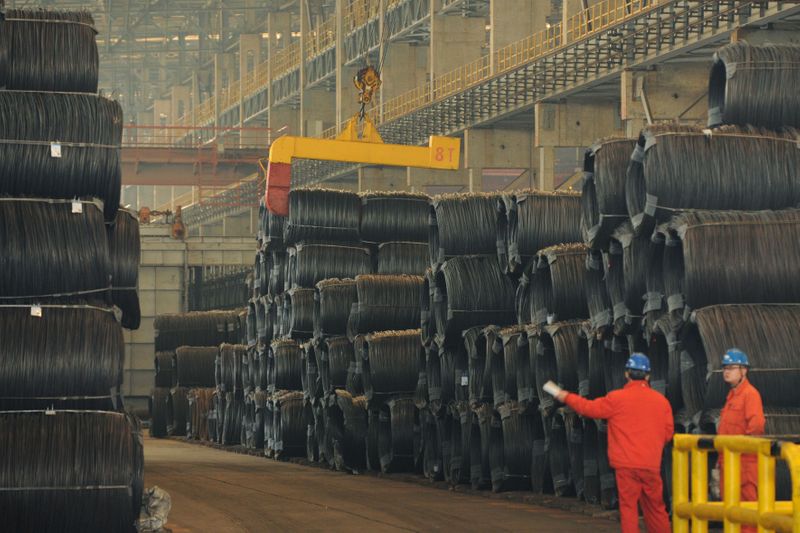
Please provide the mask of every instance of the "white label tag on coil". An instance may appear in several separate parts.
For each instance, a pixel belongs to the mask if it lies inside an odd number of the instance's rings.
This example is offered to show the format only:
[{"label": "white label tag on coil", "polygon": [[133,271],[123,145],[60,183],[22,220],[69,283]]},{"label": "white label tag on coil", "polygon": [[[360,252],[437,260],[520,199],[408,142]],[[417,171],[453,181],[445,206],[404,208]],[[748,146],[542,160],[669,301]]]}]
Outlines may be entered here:
[{"label": "white label tag on coil", "polygon": [[45,410],[45,414],[50,416],[54,416],[56,413],[56,412],[52,407]]},{"label": "white label tag on coil", "polygon": [[56,158],[61,158],[62,156],[61,144],[57,142],[53,142],[55,143],[51,143],[51,157]]},{"label": "white label tag on coil", "polygon": [[461,378],[461,386],[466,386],[470,383],[467,382],[469,381],[467,375],[462,375]]},{"label": "white label tag on coil", "polygon": [[72,213],[75,214],[82,214],[83,212],[83,206],[82,202],[78,201],[73,201],[71,205],[72,207]]},{"label": "white label tag on coil", "polygon": [[30,312],[31,316],[41,318],[42,316],[42,309],[40,305],[36,304],[37,305],[32,305],[31,308]]}]

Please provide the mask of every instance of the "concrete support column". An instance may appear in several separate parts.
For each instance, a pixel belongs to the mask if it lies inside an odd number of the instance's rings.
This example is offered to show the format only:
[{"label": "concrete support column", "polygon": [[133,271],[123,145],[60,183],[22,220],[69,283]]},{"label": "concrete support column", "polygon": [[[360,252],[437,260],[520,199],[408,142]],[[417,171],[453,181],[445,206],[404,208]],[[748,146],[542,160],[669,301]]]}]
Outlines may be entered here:
[{"label": "concrete support column", "polygon": [[228,216],[224,217],[221,223],[223,237],[244,237],[253,235],[255,232],[253,228],[251,228],[251,218],[249,212],[245,212],[234,216]]},{"label": "concrete support column", "polygon": [[407,190],[407,172],[405,167],[362,167],[358,169],[358,191],[403,191]]},{"label": "concrete support column", "polygon": [[[353,79],[359,69],[345,66],[344,35],[344,8],[349,0],[336,0],[335,11],[336,22],[335,53],[335,125],[339,129],[344,122],[354,115],[359,109],[356,90],[353,85]],[[383,91],[386,85],[380,89]]]},{"label": "concrete support column", "polygon": [[[245,81],[251,77],[257,75],[260,61],[261,36],[257,34],[240,35],[239,46],[239,74],[241,82],[240,87],[239,112],[239,127],[245,127],[246,117],[244,102],[245,100]],[[239,134],[239,139],[240,147],[243,148],[256,145],[259,140],[260,135],[256,132],[250,132],[242,130]]]},{"label": "concrete support column", "polygon": [[425,84],[428,76],[427,69],[427,63],[430,52],[428,46],[409,43],[392,43],[387,50],[381,74],[383,83],[379,92],[382,102],[386,102],[413,89]]},{"label": "concrete support column", "polygon": [[[285,12],[281,13],[273,12],[269,12],[267,16],[267,30],[269,37],[267,41],[267,79],[269,80],[268,95],[267,93],[269,105],[268,108],[267,127],[270,128],[270,141],[280,134],[277,130],[291,121],[283,115],[276,117],[275,108],[273,105],[273,96],[271,83],[273,78],[272,71],[272,61],[276,53],[290,42],[291,38],[291,13]],[[293,129],[293,133],[297,133],[298,129]]]},{"label": "concrete support column", "polygon": [[216,97],[214,100],[214,125],[219,127],[220,123],[219,119],[222,111],[221,104],[221,98],[224,90],[230,81],[229,70],[230,57],[226,54],[218,54],[214,54],[213,67],[213,93]]},{"label": "concrete support column", "polygon": [[432,0],[430,4],[431,8],[431,19],[429,61],[429,69],[432,92],[435,78],[482,57],[485,53],[483,48],[486,43],[485,19],[479,18],[440,15],[443,0]]},{"label": "concrete support column", "polygon": [[[191,101],[192,97],[190,87],[183,85],[173,86],[171,93],[171,111],[170,124],[176,124],[184,119],[191,114]],[[174,142],[186,135],[187,130],[181,129],[176,129],[171,131],[171,142]]]},{"label": "concrete support column", "polygon": [[498,67],[496,54],[498,50],[510,44],[526,38],[546,28],[547,18],[552,12],[551,2],[532,2],[528,0],[504,0],[503,2],[493,1],[489,3],[490,25],[490,59],[492,72],[496,72]]},{"label": "concrete support column", "polygon": [[409,167],[407,170],[407,190],[414,192],[421,192],[431,194],[438,194],[448,192],[466,192],[470,190],[470,173],[469,169],[462,169],[453,171],[443,170],[422,169]]},{"label": "concrete support column", "polygon": [[321,87],[317,87],[312,89],[306,89],[305,94],[305,106],[302,110],[302,122],[304,126],[305,135],[313,137],[321,135],[323,131],[335,125],[336,116],[335,101],[335,94]]},{"label": "concrete support column", "polygon": [[224,236],[223,221],[219,221],[217,222],[200,225],[198,233],[199,237],[220,237]]},{"label": "concrete support column", "polygon": [[531,131],[517,130],[483,129],[467,129],[464,135],[464,166],[471,170],[470,181],[470,191],[475,192],[485,190],[483,179],[483,169],[521,169],[521,173],[534,171],[536,157],[532,154],[533,136]]},{"label": "concrete support column", "polygon": [[309,34],[311,29],[309,22],[308,4],[305,0],[301,0],[299,9],[300,23],[300,48],[299,55],[300,59],[299,74],[299,97],[300,107],[299,112],[300,116],[299,125],[300,127],[299,136],[307,136],[305,119],[306,95],[306,57],[307,53],[306,46],[306,38]]}]

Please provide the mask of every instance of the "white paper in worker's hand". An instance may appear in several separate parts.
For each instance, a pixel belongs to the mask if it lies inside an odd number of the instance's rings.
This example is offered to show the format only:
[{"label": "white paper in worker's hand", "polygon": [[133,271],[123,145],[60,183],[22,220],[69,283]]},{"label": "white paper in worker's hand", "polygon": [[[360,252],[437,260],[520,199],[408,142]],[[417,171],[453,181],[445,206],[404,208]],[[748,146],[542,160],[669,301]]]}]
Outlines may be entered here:
[{"label": "white paper in worker's hand", "polygon": [[547,381],[543,386],[543,390],[553,396],[556,397],[562,390],[557,384],[552,381]]}]

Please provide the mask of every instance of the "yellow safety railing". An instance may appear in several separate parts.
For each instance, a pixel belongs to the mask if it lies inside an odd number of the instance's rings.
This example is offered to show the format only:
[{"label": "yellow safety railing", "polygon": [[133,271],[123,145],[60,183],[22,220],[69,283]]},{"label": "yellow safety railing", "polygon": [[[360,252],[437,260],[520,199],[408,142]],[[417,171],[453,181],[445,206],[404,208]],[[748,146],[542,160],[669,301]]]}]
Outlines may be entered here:
[{"label": "yellow safety railing", "polygon": [[272,66],[272,74],[274,80],[289,72],[299,67],[300,55],[300,40],[295,41],[276,53],[273,59]]},{"label": "yellow safety railing", "polygon": [[336,20],[334,16],[324,21],[311,31],[304,38],[305,54],[307,62],[327,49],[335,45],[336,35]]},{"label": "yellow safety railing", "polygon": [[[738,533],[743,524],[757,526],[759,533],[769,531],[800,533],[800,445],[763,438],[740,436],[719,436],[675,435],[673,443],[673,533],[704,533],[708,532],[708,521],[723,521],[724,533]],[[741,502],[741,453],[758,455],[758,502]],[[723,502],[708,502],[708,453],[715,450],[721,454],[724,473]],[[775,486],[775,470],[777,457],[787,462],[790,470],[793,490],[791,501],[776,501]]]}]

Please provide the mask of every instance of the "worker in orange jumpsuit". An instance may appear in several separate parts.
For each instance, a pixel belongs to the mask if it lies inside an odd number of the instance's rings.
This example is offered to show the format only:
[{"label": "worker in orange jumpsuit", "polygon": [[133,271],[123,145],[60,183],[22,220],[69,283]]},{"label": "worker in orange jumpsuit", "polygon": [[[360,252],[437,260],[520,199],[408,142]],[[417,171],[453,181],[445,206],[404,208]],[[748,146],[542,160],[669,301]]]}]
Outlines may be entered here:
[{"label": "worker in orange jumpsuit", "polygon": [[[722,364],[723,372],[723,379],[731,388],[721,413],[717,433],[721,435],[763,435],[765,428],[765,421],[760,393],[746,378],[750,364],[747,355],[737,348],[731,348],[723,356]],[[741,454],[741,486],[740,501],[757,501],[757,457],[752,454]],[[722,466],[722,455],[719,459],[720,477],[720,493],[724,495],[724,472]],[[742,533],[755,533],[756,527],[743,525],[741,529]]]},{"label": "worker in orange jumpsuit", "polygon": [[643,353],[633,353],[627,361],[625,375],[627,382],[624,387],[594,400],[589,400],[562,389],[550,381],[544,387],[546,391],[581,415],[608,421],[608,453],[610,464],[615,470],[619,498],[621,529],[623,533],[639,532],[639,516],[638,505],[641,505],[648,533],[670,533],[670,522],[665,508],[660,470],[663,448],[671,440],[673,433],[673,415],[671,407],[665,397],[650,388],[650,361]]}]

